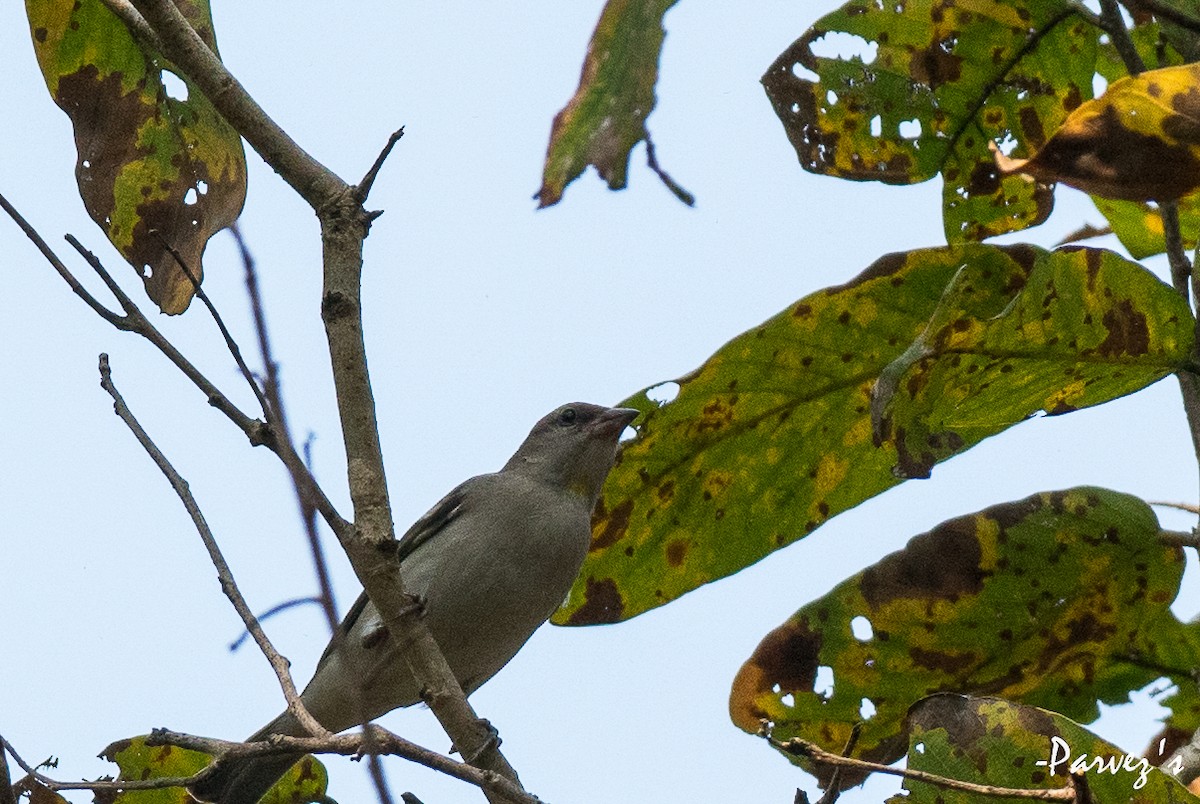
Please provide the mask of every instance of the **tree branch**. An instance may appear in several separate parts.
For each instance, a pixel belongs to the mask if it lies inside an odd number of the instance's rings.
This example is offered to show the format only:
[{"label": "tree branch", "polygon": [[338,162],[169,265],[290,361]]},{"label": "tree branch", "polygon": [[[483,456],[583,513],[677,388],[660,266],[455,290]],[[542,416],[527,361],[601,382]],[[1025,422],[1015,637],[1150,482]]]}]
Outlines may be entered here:
[{"label": "tree branch", "polygon": [[515,781],[516,773],[498,750],[492,727],[475,714],[430,633],[407,601],[394,551],[395,537],[362,330],[361,305],[362,245],[372,218],[363,208],[355,190],[301,149],[265,113],[200,38],[170,0],[132,0],[137,9],[158,36],[164,55],[207,96],[220,113],[315,210],[321,223],[324,275],[321,311],[326,331],[347,460],[350,493],[354,508],[354,532],[337,535],[365,591],[378,610],[388,631],[406,648],[404,658],[417,681],[427,693],[426,701],[462,755]]},{"label": "tree branch", "polygon": [[314,735],[327,736],[331,734],[305,709],[291,676],[288,660],[277,652],[265,634],[241,593],[225,560],[187,483],[178,473],[133,415],[113,382],[107,354],[101,354],[99,361],[102,388],[112,397],[116,414],[126,425],[166,478],[186,509],[196,528],[216,570],[221,587],[274,670],[284,694],[288,708],[302,726]]}]

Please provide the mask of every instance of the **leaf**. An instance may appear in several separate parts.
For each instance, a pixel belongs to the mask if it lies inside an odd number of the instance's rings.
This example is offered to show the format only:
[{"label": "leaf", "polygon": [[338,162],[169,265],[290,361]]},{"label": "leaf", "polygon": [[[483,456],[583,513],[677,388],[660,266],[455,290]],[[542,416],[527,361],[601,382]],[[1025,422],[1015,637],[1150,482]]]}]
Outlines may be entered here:
[{"label": "leaf", "polygon": [[[212,758],[203,753],[168,745],[148,746],[144,735],[115,742],[101,752],[101,757],[116,763],[120,769],[119,779],[147,779],[173,777],[190,777],[208,765]],[[262,804],[299,804],[324,800],[328,781],[327,773],[322,763],[310,754],[296,762],[288,772],[262,799]],[[194,804],[194,801],[184,788],[173,787],[156,790],[123,791],[112,800],[113,804]]]},{"label": "leaf", "polygon": [[1079,106],[1031,159],[1013,159],[996,154],[997,167],[1005,174],[1023,173],[1040,181],[1060,182],[1101,197],[1131,201],[1173,201],[1200,188],[1200,65],[1192,64],[1154,70],[1113,82],[1102,97]]},{"label": "leaf", "polygon": [[[240,139],[197,88],[173,75],[173,67],[158,54],[145,55],[123,24],[100,0],[25,0],[36,55],[51,96],[73,121],[77,150],[76,177],[86,209],[114,245],[142,277],[149,297],[165,312],[175,314],[186,310],[195,288],[163,243],[174,248],[198,280],[202,275],[201,255],[210,236],[236,220],[245,199],[246,167]],[[214,52],[216,47],[207,0],[177,0],[176,4]],[[163,77],[186,89],[167,91]],[[186,93],[186,100],[171,96]]]},{"label": "leaf", "polygon": [[[1166,252],[1162,214],[1157,204],[1144,202],[1108,199],[1092,196],[1093,203],[1109,222],[1115,235],[1134,259],[1143,259]],[[1200,193],[1193,193],[1178,199],[1177,204],[1184,247],[1189,250],[1194,248],[1200,235]]]},{"label": "leaf", "polygon": [[[949,242],[976,240],[1042,223],[1051,212],[1052,190],[1015,177],[999,177],[987,144],[1014,138],[1018,154],[1037,147],[1091,92],[1097,35],[1066,0],[1018,1],[978,0],[968,3],[936,3],[929,0],[883,3],[853,0],[816,23],[775,61],[761,80],[804,170],[856,180],[875,180],[890,184],[915,184],[943,174],[943,223]],[[857,53],[837,58],[826,54],[838,46]]]},{"label": "leaf", "polygon": [[656,103],[655,88],[664,33],[662,17],[678,0],[607,0],[589,45],[578,87],[572,99],[554,118],[543,173],[543,183],[536,196],[540,208],[557,204],[567,186],[592,164],[613,191],[626,187],[630,152],[637,143],[646,140],[649,165],[681,201],[692,206],[695,198],[672,180],[658,165],[645,123]]},{"label": "leaf", "polygon": [[[982,286],[975,306],[986,316],[1015,305],[1040,304],[1041,294],[1019,300],[1027,278],[1046,253],[1028,246],[967,245],[886,255],[850,283],[811,294],[763,324],[731,340],[689,376],[638,392],[622,404],[642,410],[636,438],[624,444],[617,466],[610,473],[594,515],[592,548],[564,607],[555,614],[555,623],[579,625],[621,621],[666,603],[706,583],[730,575],[810,533],[831,517],[901,482],[892,469],[902,462],[893,440],[873,444],[870,405],[875,381],[930,325],[949,286],[964,265],[1006,281]],[[902,442],[923,461],[925,451],[939,461],[1023,419],[1030,410],[1006,405],[1007,418],[995,417],[965,433],[961,441],[916,449],[910,436]],[[1045,363],[1036,374],[1050,399],[1055,378],[1068,399],[1080,358],[1067,343],[1044,348]],[[1112,363],[1147,384],[1163,374],[1158,361],[1140,368],[1115,348],[1110,358],[1100,355],[1087,359]],[[1135,288],[1145,288],[1148,274],[1135,264],[1120,261],[1112,270]],[[1149,325],[1148,354],[1164,350],[1162,327]],[[678,396],[660,404],[665,390],[676,388]],[[1186,348],[1179,335],[1175,349]]]},{"label": "leaf", "polygon": [[[1091,248],[1069,247],[1039,257],[1027,278],[1017,265],[1003,266],[981,261],[965,264],[949,287],[925,330],[903,355],[883,369],[873,402],[876,434],[892,434],[899,452],[898,472],[907,477],[927,477],[933,465],[958,451],[959,444],[971,444],[1042,410],[1054,416],[1132,393],[1178,369],[1190,358],[1195,323],[1183,299],[1151,273],[1111,252]],[[1024,285],[1014,296],[1011,288]]]},{"label": "leaf", "polygon": [[[1060,714],[995,698],[974,698],[946,694],[932,696],[917,703],[908,714],[910,726],[908,768],[979,784],[1025,789],[1057,789],[1065,786],[1073,765],[1084,774],[1094,804],[1170,804],[1200,801],[1173,777],[1136,754],[1130,755]],[[889,798],[889,804],[990,804],[1014,799],[968,793],[906,779],[907,794]]]},{"label": "leaf", "polygon": [[[1185,565],[1182,549],[1159,543],[1159,525],[1149,506],[1134,497],[1097,488],[1085,487],[1036,495],[942,523],[804,607],[764,638],[732,683],[730,716],[741,729],[753,732],[765,718],[781,741],[796,736],[840,752],[854,724],[863,722],[855,756],[889,764],[905,752],[904,717],[910,706],[929,694],[945,692],[994,695],[1055,710],[1084,723],[1098,718],[1098,701],[1113,704],[1127,700],[1129,693],[1168,673],[1185,683],[1200,659],[1200,633],[1176,619],[1171,610]],[[822,666],[832,673],[832,693],[822,694],[817,682]],[[828,782],[826,769],[817,777]]]}]

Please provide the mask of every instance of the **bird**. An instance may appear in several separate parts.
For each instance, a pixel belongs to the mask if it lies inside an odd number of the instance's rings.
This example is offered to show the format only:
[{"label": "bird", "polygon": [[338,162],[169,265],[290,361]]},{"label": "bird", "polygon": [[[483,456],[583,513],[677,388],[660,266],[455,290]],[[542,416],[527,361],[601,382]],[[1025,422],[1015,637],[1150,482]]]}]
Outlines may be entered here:
[{"label": "bird", "polygon": [[[410,527],[397,544],[404,589],[421,601],[423,619],[461,687],[469,695],[496,674],[563,602],[579,571],[591,541],[591,516],[608,473],[615,463],[620,436],[640,412],[634,409],[575,402],[558,407],[538,421],[518,449],[499,471],[473,477],[453,489]],[[372,602],[363,593],[350,609],[319,660],[314,675],[299,697],[321,726],[336,733],[421,701],[421,690]],[[188,790],[196,800],[221,804],[255,804],[302,755],[286,754],[220,761],[212,774]],[[307,730],[286,710],[248,739],[256,742],[272,735],[307,736]]]}]

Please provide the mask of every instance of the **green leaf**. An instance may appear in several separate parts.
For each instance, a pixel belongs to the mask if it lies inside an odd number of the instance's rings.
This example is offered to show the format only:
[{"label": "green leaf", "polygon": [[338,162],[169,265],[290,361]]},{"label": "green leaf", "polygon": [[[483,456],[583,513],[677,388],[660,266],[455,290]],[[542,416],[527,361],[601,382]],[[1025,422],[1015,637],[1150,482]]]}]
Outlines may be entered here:
[{"label": "green leaf", "polygon": [[[968,782],[1022,789],[1056,789],[1065,787],[1073,765],[1084,774],[1094,804],[1167,804],[1200,802],[1176,779],[1138,754],[1110,744],[1061,714],[996,698],[972,698],[955,695],[935,695],[916,703],[909,714],[910,726],[908,768]],[[889,804],[991,804],[1016,800],[960,791],[906,779],[907,794],[889,798]]]},{"label": "green leaf", "polygon": [[689,205],[694,204],[693,196],[673,181],[658,165],[645,123],[656,103],[655,88],[664,33],[662,17],[678,0],[608,0],[589,44],[576,94],[554,119],[543,171],[543,183],[536,196],[540,208],[558,203],[567,185],[578,177],[591,164],[614,191],[626,187],[630,151],[639,142],[646,140],[649,165],[680,200]]},{"label": "green leaf", "polygon": [[[855,723],[864,723],[854,755],[888,764],[905,751],[904,717],[911,704],[936,692],[998,695],[1016,701],[1052,709],[1085,723],[1098,717],[1098,701],[1113,705],[1165,673],[1186,684],[1200,660],[1200,635],[1174,617],[1169,607],[1178,593],[1185,562],[1180,548],[1160,543],[1158,522],[1148,506],[1132,496],[1085,487],[1036,495],[945,522],[805,606],[763,640],[738,673],[731,692],[730,715],[740,728],[756,732],[761,718],[770,721],[779,740],[799,737],[840,752]],[[815,688],[820,667],[832,670],[832,694]],[[870,701],[875,712],[864,712],[864,701]]]},{"label": "green leaf", "polygon": [[[1074,4],[1065,0],[1003,2],[991,0],[956,5],[922,0],[896,4],[853,0],[819,21],[776,60],[763,77],[764,87],[805,170],[845,178],[899,184],[921,183],[941,173],[944,179],[943,218],[948,241],[976,240],[1037,225],[1049,215],[1053,201],[1051,189],[1019,177],[999,177],[988,146],[1013,138],[1018,156],[1039,148],[1073,109],[1090,96],[1098,31],[1074,13]],[[819,54],[827,47],[857,41],[859,53],[842,58]]]},{"label": "green leaf", "polygon": [[[1110,251],[1072,246],[1039,257],[1027,279],[1016,265],[980,260],[963,265],[923,332],[903,355],[883,370],[874,400],[876,431],[893,432],[900,458],[898,470],[907,477],[926,477],[934,464],[999,430],[1040,411],[1058,415],[1132,393],[1178,369],[1190,356],[1195,323],[1184,300],[1152,274]],[[1015,297],[1010,288],[1023,284]],[[881,411],[890,402],[889,414]]]},{"label": "green leaf", "polygon": [[[1093,195],[1092,201],[1109,223],[1113,232],[1134,259],[1143,259],[1166,252],[1163,220],[1159,206],[1155,203],[1108,199]],[[1184,247],[1189,250],[1195,247],[1200,236],[1200,193],[1194,193],[1178,199],[1177,204]]]},{"label": "green leaf", "polygon": [[[148,746],[144,735],[115,742],[101,752],[101,757],[116,763],[120,769],[119,780],[178,777],[190,777],[208,765],[212,758],[204,753],[167,745]],[[302,804],[324,800],[328,782],[327,773],[322,763],[310,754],[295,763],[285,776],[279,780],[262,799],[263,804]],[[194,800],[181,786],[155,790],[125,791],[115,797],[112,804],[194,804]]]},{"label": "green leaf", "polygon": [[[593,542],[579,579],[554,622],[579,625],[624,620],[666,603],[699,586],[731,574],[810,533],[828,519],[901,482],[892,469],[944,459],[1021,420],[1034,409],[1004,403],[1002,413],[968,427],[925,396],[916,395],[894,414],[904,421],[907,458],[902,460],[893,439],[874,444],[870,408],[875,381],[924,333],[938,330],[931,319],[950,310],[943,298],[964,265],[984,280],[972,302],[965,284],[956,291],[978,318],[1012,308],[1023,310],[1047,301],[1043,285],[1026,287],[1027,276],[1049,270],[1089,270],[1089,256],[1051,256],[1033,247],[967,245],[886,255],[850,283],[811,294],[767,322],[731,340],[698,369],[677,382],[678,396],[660,404],[665,387],[648,388],[622,403],[643,411],[636,438],[626,443],[604,489],[593,519]],[[1100,401],[1100,392],[1123,393],[1162,377],[1162,354],[1170,352],[1182,362],[1190,339],[1163,323],[1147,324],[1146,366],[1119,349],[1096,352],[1090,341],[1049,343],[1039,311],[1029,333],[1034,354],[1041,347],[1044,364],[1022,363],[1049,400]],[[1089,249],[1079,255],[1100,254],[1102,288],[1124,283],[1135,291],[1131,317],[1157,315],[1175,303],[1159,297],[1169,291],[1138,266]],[[961,439],[934,445],[914,443],[919,405],[929,403],[935,428],[951,422],[963,432]],[[1103,382],[1079,398],[1079,363],[1089,363],[1085,373],[1122,370],[1122,382]],[[1106,324],[1103,318],[1079,326],[1118,342],[1129,315]],[[984,347],[992,343],[994,325],[967,317],[968,330],[985,332]],[[1190,333],[1191,316],[1183,309],[1178,329]],[[988,398],[1009,386],[1002,372]],[[1088,290],[1086,273],[1071,286]],[[1115,302],[1123,305],[1128,291],[1116,290]],[[934,356],[930,368],[949,373]],[[926,369],[919,361],[910,372]]]},{"label": "green leaf", "polygon": [[[91,217],[142,277],[149,297],[166,313],[179,313],[188,308],[195,286],[170,253],[167,244],[178,253],[198,280],[202,275],[201,255],[210,236],[236,220],[245,199],[246,167],[240,139],[197,88],[185,81],[186,100],[169,95],[163,77],[175,69],[158,54],[145,54],[121,21],[99,0],[25,0],[36,55],[51,96],[73,121],[77,146],[77,179],[83,201]],[[216,50],[208,0],[178,0],[176,4],[211,48]]]}]

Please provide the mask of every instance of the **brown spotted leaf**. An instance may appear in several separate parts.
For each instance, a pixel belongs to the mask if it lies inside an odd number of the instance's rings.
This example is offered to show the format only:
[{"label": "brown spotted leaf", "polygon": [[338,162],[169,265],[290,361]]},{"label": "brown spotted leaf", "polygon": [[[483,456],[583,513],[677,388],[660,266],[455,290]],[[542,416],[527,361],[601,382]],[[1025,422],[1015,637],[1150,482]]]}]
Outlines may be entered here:
[{"label": "brown spotted leaf", "polygon": [[778,58],[763,77],[764,88],[805,170],[850,179],[910,185],[943,175],[943,224],[949,242],[976,240],[1042,223],[1052,208],[1051,189],[997,173],[988,144],[1012,139],[1019,155],[1037,149],[1083,100],[1090,97],[1098,31],[1075,13],[1076,5],[1068,0],[947,2],[916,0],[887,3],[853,0],[820,20]]},{"label": "brown spotted leaf", "polygon": [[[864,724],[853,755],[889,764],[907,749],[903,718],[911,705],[928,695],[943,692],[996,695],[1056,711],[1086,723],[1098,717],[1098,702],[1113,704],[1165,674],[1183,682],[1200,662],[1200,631],[1177,620],[1169,609],[1178,592],[1184,566],[1182,549],[1160,543],[1158,522],[1148,506],[1132,496],[1086,487],[1034,496],[947,521],[807,605],[765,637],[735,678],[730,696],[730,716],[740,728],[754,733],[766,719],[779,739],[798,737],[840,752],[856,722]],[[816,775],[827,782],[827,769]]]},{"label": "brown spotted leaf", "polygon": [[[120,769],[118,779],[145,779],[175,777],[184,778],[192,776],[208,765],[212,759],[208,754],[168,745],[147,746],[145,735],[115,742],[102,751],[100,756],[117,764]],[[327,773],[322,763],[311,755],[305,755],[271,789],[262,799],[263,804],[301,804],[324,801],[328,782]],[[124,791],[111,800],[113,804],[194,804],[195,800],[181,786],[155,790]]]},{"label": "brown spotted leaf", "polygon": [[[940,694],[918,701],[909,712],[908,768],[971,783],[1027,790],[1045,790],[1066,788],[1073,765],[1085,774],[1092,804],[1197,804],[1200,800],[1188,792],[1168,771],[1155,768],[1166,756],[1147,760],[1138,755],[1134,747],[1112,745],[1063,715],[1037,707],[1019,704],[998,698]],[[907,779],[904,784],[907,793],[892,797],[887,804],[992,804],[1013,799],[981,795]]]},{"label": "brown spotted leaf", "polygon": [[[876,380],[948,309],[944,298],[965,265],[984,280],[975,294],[960,284],[957,291],[981,317],[1019,303],[1026,279],[1046,253],[1029,246],[965,245],[886,255],[849,284],[815,292],[763,324],[731,340],[689,376],[642,391],[621,404],[642,410],[636,438],[626,443],[607,481],[593,519],[593,541],[579,579],[554,622],[579,625],[621,621],[666,603],[706,583],[730,575],[810,533],[830,518],[901,482],[892,469],[903,462],[892,439],[873,444],[870,405]],[[936,461],[1023,420],[1030,410],[1007,406],[1007,416],[995,416],[931,451]],[[1049,348],[1037,333],[1047,362],[1059,368],[1059,389],[1045,385],[1045,398],[1072,398],[1078,358],[1065,343]],[[1114,347],[1110,362],[1117,361],[1130,385],[1105,384],[1101,388],[1122,393],[1163,376],[1160,361],[1139,366]],[[1131,287],[1145,286],[1147,274],[1132,262],[1119,265]],[[1163,324],[1149,325],[1148,352],[1162,351]],[[1179,335],[1176,346],[1182,353],[1187,345]],[[904,426],[916,434],[920,421]],[[922,461],[930,449],[914,450]]]},{"label": "brown spotted leaf", "polygon": [[[245,200],[246,166],[240,139],[198,89],[174,75],[172,66],[158,54],[145,54],[117,17],[99,0],[25,0],[36,55],[51,96],[73,121],[77,152],[76,174],[81,196],[91,217],[142,277],[149,297],[166,313],[179,313],[188,308],[195,286],[167,249],[174,248],[197,279],[202,275],[202,254],[210,236],[235,221]],[[175,0],[210,48],[216,49],[208,0]]]},{"label": "brown spotted leaf", "polygon": [[894,439],[899,455],[897,470],[906,477],[926,477],[937,462],[1003,427],[1039,412],[1061,414],[1128,394],[1176,370],[1190,358],[1195,323],[1184,300],[1150,272],[1112,252],[1091,248],[1069,247],[1039,256],[1028,274],[1016,266],[975,262],[963,265],[923,332],[903,355],[883,370],[872,402],[876,436]]},{"label": "brown spotted leaf", "polygon": [[1043,182],[1061,182],[1101,197],[1131,201],[1170,201],[1200,189],[1200,65],[1192,64],[1157,69],[1115,81],[1100,98],[1085,103],[1075,110],[1030,159],[1012,159],[997,153],[997,165],[1005,175],[1021,173]]},{"label": "brown spotted leaf", "polygon": [[544,167],[542,185],[535,197],[542,208],[559,202],[566,187],[591,164],[612,190],[626,187],[630,152],[637,143],[646,140],[649,165],[680,200],[691,206],[694,197],[676,183],[658,166],[645,122],[656,104],[655,87],[664,35],[662,17],[678,0],[608,0],[589,44],[576,94],[554,119]]}]

